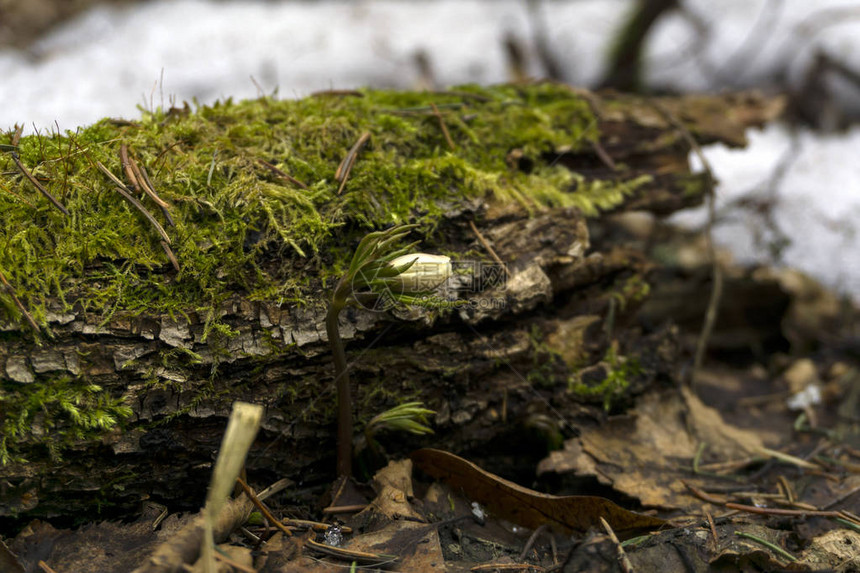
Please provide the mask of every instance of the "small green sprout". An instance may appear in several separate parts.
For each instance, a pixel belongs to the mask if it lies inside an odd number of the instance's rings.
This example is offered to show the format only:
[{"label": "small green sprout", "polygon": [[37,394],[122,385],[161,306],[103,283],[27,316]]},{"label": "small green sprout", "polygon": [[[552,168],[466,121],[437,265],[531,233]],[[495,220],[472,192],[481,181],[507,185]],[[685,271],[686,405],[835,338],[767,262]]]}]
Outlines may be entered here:
[{"label": "small green sprout", "polygon": [[428,416],[435,415],[435,411],[423,407],[423,402],[415,401],[401,404],[377,415],[369,421],[364,430],[365,445],[379,458],[383,457],[379,443],[376,439],[376,435],[385,430],[409,433],[416,435],[426,435],[434,432],[428,425]]},{"label": "small green sprout", "polygon": [[401,404],[375,416],[367,425],[364,431],[369,443],[376,434],[383,430],[391,430],[411,433],[417,435],[424,435],[433,433],[432,429],[427,426],[427,416],[435,415],[435,411],[424,408],[422,402],[416,401]]},{"label": "small green sprout", "polygon": [[390,308],[394,304],[416,305],[432,304],[433,299],[414,296],[430,293],[451,276],[451,263],[448,257],[410,252],[419,242],[414,242],[398,249],[395,245],[418,225],[401,225],[382,231],[370,233],[363,238],[356,249],[349,267],[335,287],[326,318],[326,328],[333,355],[336,374],[338,408],[337,471],[340,476],[351,475],[352,465],[352,437],[353,431],[352,404],[345,352],[338,325],[338,318],[342,309],[351,304],[374,310]]}]

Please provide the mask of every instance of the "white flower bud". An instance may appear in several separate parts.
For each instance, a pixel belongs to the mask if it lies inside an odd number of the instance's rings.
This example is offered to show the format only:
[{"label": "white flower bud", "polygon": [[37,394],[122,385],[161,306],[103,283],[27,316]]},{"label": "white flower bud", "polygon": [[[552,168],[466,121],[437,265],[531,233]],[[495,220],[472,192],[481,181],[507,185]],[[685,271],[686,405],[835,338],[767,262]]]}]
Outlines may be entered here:
[{"label": "white flower bud", "polygon": [[402,293],[418,293],[432,291],[444,282],[453,274],[451,260],[448,256],[420,253],[413,253],[398,257],[389,262],[387,266],[397,268],[415,261],[409,268],[391,279],[391,286]]}]

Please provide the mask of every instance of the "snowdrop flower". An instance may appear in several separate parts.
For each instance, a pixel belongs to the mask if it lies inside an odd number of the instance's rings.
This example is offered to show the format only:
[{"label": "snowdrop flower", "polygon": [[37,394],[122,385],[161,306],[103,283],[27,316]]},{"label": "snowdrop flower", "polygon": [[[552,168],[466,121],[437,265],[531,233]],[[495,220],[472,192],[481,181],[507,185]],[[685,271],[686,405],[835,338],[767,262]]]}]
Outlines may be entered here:
[{"label": "snowdrop flower", "polygon": [[[380,303],[384,309],[389,303],[432,307],[437,301],[436,297],[427,295],[452,275],[452,265],[449,257],[409,252],[418,244],[416,242],[397,249],[396,244],[418,225],[401,225],[382,231],[369,233],[359,243],[348,268],[335,287],[326,317],[326,330],[332,350],[336,376],[338,408],[337,467],[338,476],[349,476],[352,472],[352,441],[353,435],[352,402],[345,351],[339,330],[338,319],[341,310],[350,304],[375,310]],[[426,428],[420,424],[410,424],[407,417],[398,422],[414,433]]]},{"label": "snowdrop flower", "polygon": [[453,274],[451,261],[450,257],[423,253],[413,253],[399,256],[388,263],[389,267],[400,270],[398,274],[390,279],[390,286],[403,293],[415,294],[432,291],[443,283]]}]

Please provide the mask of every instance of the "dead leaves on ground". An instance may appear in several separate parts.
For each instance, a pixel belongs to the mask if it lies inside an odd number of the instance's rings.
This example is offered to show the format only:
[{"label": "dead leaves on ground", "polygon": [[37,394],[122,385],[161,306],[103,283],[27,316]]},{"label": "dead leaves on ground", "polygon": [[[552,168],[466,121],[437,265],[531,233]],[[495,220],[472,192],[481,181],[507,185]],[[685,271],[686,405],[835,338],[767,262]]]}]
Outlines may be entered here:
[{"label": "dead leaves on ground", "polygon": [[412,453],[411,458],[418,468],[433,477],[460,491],[468,498],[484,505],[497,516],[533,530],[546,524],[565,534],[581,533],[598,526],[602,516],[618,534],[661,528],[667,524],[664,520],[626,510],[607,499],[594,496],[558,496],[545,494],[526,488],[485,471],[471,462],[445,451],[427,448]]},{"label": "dead leaves on ground", "polygon": [[668,509],[689,509],[699,503],[680,480],[689,480],[701,484],[705,483],[690,471],[700,443],[707,443],[709,452],[721,459],[748,458],[764,446],[759,434],[727,425],[717,411],[705,405],[689,390],[673,390],[665,392],[652,392],[641,397],[635,410],[627,415],[613,418],[599,427],[584,430],[579,437],[567,441],[563,449],[553,452],[538,465],[538,474],[553,473],[595,477],[599,482],[640,501],[644,506]]}]

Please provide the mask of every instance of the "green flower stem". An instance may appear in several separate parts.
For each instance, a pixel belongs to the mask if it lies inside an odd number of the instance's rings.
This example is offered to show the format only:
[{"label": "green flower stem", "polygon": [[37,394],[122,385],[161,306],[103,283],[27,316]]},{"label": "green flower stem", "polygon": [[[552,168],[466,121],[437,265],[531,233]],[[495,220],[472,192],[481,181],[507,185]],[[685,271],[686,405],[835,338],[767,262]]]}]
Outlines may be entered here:
[{"label": "green flower stem", "polygon": [[[344,347],[339,330],[338,320],[341,310],[349,304],[372,307],[386,296],[395,302],[427,304],[424,300],[406,293],[426,294],[447,279],[451,273],[450,258],[441,256],[410,252],[417,242],[398,249],[394,245],[413,229],[416,225],[401,225],[382,231],[369,233],[359,242],[349,267],[336,285],[326,317],[326,328],[334,359],[338,405],[337,424],[337,471],[339,476],[350,476],[352,467],[352,439],[353,429],[351,392]],[[408,404],[402,420],[390,419],[388,425],[416,433],[426,428],[413,420],[427,414],[414,404]],[[400,277],[416,264],[420,264],[420,272]]]},{"label": "green flower stem", "polygon": [[351,391],[344,346],[339,331],[338,320],[340,312],[346,305],[346,298],[343,294],[343,285],[339,283],[326,316],[326,329],[333,355],[335,370],[335,381],[337,389],[337,472],[339,476],[350,476],[352,463],[352,440],[353,428]]}]

